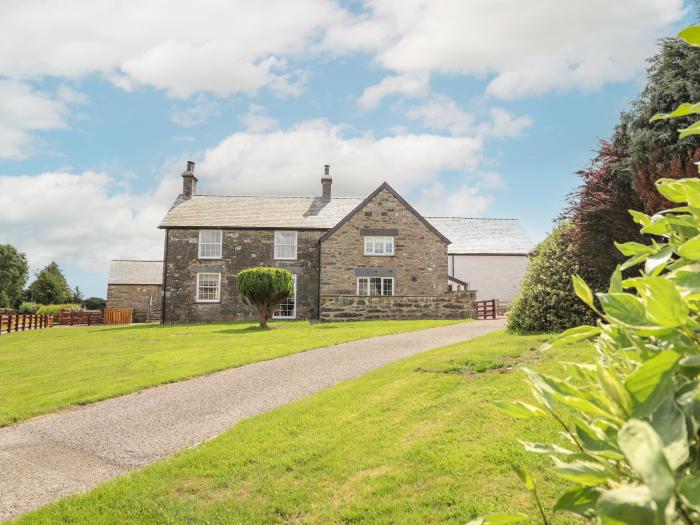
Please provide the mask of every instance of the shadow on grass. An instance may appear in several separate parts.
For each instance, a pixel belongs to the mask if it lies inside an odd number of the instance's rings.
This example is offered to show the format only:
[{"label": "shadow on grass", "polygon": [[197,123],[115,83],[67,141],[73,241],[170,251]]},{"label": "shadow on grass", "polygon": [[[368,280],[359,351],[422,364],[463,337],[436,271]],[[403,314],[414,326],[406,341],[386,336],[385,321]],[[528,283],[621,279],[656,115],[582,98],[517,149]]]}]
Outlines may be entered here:
[{"label": "shadow on grass", "polygon": [[250,326],[246,328],[217,330],[213,333],[223,334],[238,335],[242,335],[252,333],[260,333],[271,332],[275,327],[269,327],[265,328],[258,326]]}]

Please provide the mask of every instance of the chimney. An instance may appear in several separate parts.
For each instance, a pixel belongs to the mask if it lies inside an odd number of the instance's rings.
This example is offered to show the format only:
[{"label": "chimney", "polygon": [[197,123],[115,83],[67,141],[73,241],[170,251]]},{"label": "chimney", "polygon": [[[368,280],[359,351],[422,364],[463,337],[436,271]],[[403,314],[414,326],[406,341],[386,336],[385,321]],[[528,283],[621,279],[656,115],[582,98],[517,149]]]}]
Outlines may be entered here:
[{"label": "chimney", "polygon": [[194,169],[195,163],[192,161],[187,161],[186,170],[182,173],[183,181],[183,186],[182,195],[184,199],[188,199],[195,195],[196,195],[196,184],[198,180],[194,174]]},{"label": "chimney", "polygon": [[323,200],[327,201],[331,201],[331,192],[332,178],[330,175],[330,165],[324,165],[324,174],[321,179],[322,189],[322,196]]}]

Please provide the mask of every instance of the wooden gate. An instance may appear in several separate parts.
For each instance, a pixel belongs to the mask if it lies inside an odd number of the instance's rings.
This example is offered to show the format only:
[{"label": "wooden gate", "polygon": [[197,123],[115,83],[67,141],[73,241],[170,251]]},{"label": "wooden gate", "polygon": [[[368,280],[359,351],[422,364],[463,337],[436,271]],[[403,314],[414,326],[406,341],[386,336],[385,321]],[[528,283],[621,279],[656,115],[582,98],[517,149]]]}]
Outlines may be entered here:
[{"label": "wooden gate", "polygon": [[119,324],[131,324],[133,321],[133,308],[105,308],[104,313],[104,323],[108,325]]},{"label": "wooden gate", "polygon": [[496,300],[494,299],[488,300],[476,301],[476,319],[479,320],[492,319],[496,319]]}]

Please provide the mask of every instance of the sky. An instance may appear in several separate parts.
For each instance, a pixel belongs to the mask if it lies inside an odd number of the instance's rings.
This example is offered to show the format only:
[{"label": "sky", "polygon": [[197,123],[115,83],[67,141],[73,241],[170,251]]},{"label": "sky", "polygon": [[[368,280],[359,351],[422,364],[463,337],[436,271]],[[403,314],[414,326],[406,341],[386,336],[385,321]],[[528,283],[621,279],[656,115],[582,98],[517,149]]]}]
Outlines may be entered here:
[{"label": "sky", "polygon": [[619,116],[644,85],[646,59],[655,53],[659,37],[672,36],[696,19],[691,1],[675,0],[372,0],[354,2],[325,0],[137,0],[0,0],[0,244],[9,243],[27,254],[32,274],[53,260],[63,268],[71,286],[79,286],[86,296],[105,296],[109,260],[116,258],[162,259],[164,234],[156,227],[181,189],[181,174],[187,160],[195,160],[199,194],[317,195],[324,164],[331,164],[334,195],[365,196],[386,180],[426,215],[518,218],[535,242],[545,238],[578,181],[575,172],[587,165],[599,140],[609,136]]}]

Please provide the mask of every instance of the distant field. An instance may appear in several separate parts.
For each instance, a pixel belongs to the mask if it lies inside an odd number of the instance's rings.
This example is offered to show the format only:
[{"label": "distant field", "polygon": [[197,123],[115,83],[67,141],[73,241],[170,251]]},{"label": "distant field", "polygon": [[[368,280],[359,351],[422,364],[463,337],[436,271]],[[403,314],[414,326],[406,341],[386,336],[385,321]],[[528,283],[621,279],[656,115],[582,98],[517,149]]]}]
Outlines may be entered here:
[{"label": "distant field", "polygon": [[[71,497],[20,518],[20,524],[239,524],[303,523],[308,524],[463,524],[476,516],[495,511],[517,511],[529,513],[534,523],[542,523],[527,492],[510,468],[513,462],[532,470],[544,500],[550,505],[562,482],[547,472],[550,459],[524,452],[515,439],[543,442],[561,441],[559,428],[549,419],[514,421],[494,408],[492,400],[529,399],[530,394],[518,367],[525,365],[542,370],[557,369],[560,362],[585,359],[589,352],[581,347],[543,353],[536,350],[546,337],[510,335],[500,332],[405,359],[297,402],[240,423],[219,437],[145,469],[104,484],[85,495]],[[552,523],[558,525],[582,523],[569,515],[557,515]]]},{"label": "distant field", "polygon": [[417,330],[450,324],[455,321],[382,321],[312,324],[303,321],[271,322],[271,330],[260,330],[254,322],[166,326],[146,325],[107,327],[53,328],[0,336],[0,426],[77,404],[83,404],[136,391],[148,387],[321,347],[376,336]]}]

